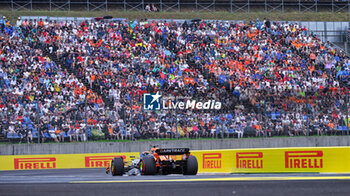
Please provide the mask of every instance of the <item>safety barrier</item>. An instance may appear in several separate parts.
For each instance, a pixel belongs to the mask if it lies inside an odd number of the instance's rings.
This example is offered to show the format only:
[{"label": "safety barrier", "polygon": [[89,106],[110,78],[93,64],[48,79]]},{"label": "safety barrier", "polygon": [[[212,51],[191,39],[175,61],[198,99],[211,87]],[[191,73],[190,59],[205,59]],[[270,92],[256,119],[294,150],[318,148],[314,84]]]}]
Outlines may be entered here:
[{"label": "safety barrier", "polygon": [[[237,149],[193,151],[191,153],[198,158],[199,173],[247,173],[302,172],[321,172],[344,173],[350,173],[350,147],[313,147],[309,148],[275,148]],[[112,158],[121,156],[129,161],[134,157],[139,157],[139,152],[130,152],[128,153],[107,153],[85,154],[28,155],[10,155],[0,156],[0,170],[17,170],[40,169],[57,169],[80,168],[103,168],[108,166]]]}]

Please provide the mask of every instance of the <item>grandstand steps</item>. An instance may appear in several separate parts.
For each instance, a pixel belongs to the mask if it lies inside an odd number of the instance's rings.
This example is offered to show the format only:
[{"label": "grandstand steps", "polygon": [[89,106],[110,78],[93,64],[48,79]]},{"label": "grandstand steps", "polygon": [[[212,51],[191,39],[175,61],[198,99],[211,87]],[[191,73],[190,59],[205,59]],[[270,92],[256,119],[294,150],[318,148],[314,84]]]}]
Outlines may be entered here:
[{"label": "grandstand steps", "polygon": [[[194,60],[194,56],[193,55],[187,57],[187,62],[189,66],[191,69],[195,69],[197,72],[198,73],[202,73],[204,79],[206,79],[211,89],[212,88],[216,88],[221,89],[219,88],[225,87],[225,90],[230,93],[232,94],[233,93],[233,89],[230,89],[229,83],[225,83],[221,84],[219,83],[218,78],[214,77],[210,74],[209,73],[205,73],[205,70],[203,70],[198,66]],[[249,100],[242,102],[242,104],[247,108],[254,108],[254,107],[250,102]],[[233,107],[232,105],[231,107]]]},{"label": "grandstand steps", "polygon": [[[193,59],[194,59],[193,56],[189,56],[187,60],[189,67],[196,70],[197,73],[201,73],[203,74],[203,78],[207,80],[208,84],[210,80],[212,80],[216,87],[222,87],[222,85],[219,86],[218,83],[218,81],[216,77],[211,77],[211,75],[209,74],[205,74],[203,70],[199,70],[201,69],[198,67]],[[227,87],[226,90],[229,90]]]},{"label": "grandstand steps", "polygon": [[[68,68],[67,71],[71,74],[75,75],[78,80],[86,86],[87,90],[91,90],[98,95],[102,97],[103,101],[107,107],[112,108],[113,108],[114,104],[103,92],[101,92],[100,88],[92,86],[94,87],[91,88],[90,85],[85,77],[79,77],[79,76],[75,74],[74,70],[72,68]],[[59,60],[56,55],[51,54],[48,49],[47,49],[43,51],[44,55],[49,57],[52,60],[58,65],[60,65],[63,67],[65,67],[63,60]]]}]

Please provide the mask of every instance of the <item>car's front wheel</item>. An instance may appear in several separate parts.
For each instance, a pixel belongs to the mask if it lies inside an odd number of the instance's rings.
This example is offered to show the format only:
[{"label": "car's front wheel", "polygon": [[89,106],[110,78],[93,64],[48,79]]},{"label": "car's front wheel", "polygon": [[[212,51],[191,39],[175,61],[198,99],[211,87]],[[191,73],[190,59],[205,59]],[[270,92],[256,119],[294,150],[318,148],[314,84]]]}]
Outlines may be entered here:
[{"label": "car's front wheel", "polygon": [[123,158],[119,157],[116,157],[112,160],[111,165],[111,175],[114,176],[122,176],[124,173],[124,163]]}]

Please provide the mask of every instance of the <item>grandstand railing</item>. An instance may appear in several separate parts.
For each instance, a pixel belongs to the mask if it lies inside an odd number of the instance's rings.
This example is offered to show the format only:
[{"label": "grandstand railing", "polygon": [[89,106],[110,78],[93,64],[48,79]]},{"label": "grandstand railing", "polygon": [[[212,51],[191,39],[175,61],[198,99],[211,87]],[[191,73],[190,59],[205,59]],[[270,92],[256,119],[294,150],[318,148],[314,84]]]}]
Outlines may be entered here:
[{"label": "grandstand railing", "polygon": [[145,10],[147,5],[154,5],[158,11],[175,11],[179,12],[184,10],[197,11],[217,11],[240,12],[262,11],[269,12],[276,11],[283,12],[291,10],[301,12],[317,12],[321,11],[340,12],[350,12],[350,0],[139,0],[141,1],[133,0],[120,0],[116,1],[112,0],[27,0],[29,1],[21,0],[10,0],[8,1],[0,1],[0,7],[4,9],[9,9],[13,11],[24,10],[31,10],[44,9],[50,11],[60,10],[61,11],[81,10],[88,11],[105,11],[119,9],[125,11]]}]

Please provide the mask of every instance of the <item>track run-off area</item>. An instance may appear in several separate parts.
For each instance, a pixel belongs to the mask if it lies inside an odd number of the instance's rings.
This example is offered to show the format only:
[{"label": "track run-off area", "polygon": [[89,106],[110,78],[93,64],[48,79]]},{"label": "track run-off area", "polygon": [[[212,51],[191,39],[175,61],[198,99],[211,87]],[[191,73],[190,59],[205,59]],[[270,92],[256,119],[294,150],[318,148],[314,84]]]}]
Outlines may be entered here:
[{"label": "track run-off area", "polygon": [[348,195],[350,191],[350,174],[312,173],[267,174],[199,174],[195,176],[172,175],[142,176],[113,176],[105,174],[103,167],[98,169],[65,169],[43,170],[0,171],[0,195],[104,195],[108,194],[119,195],[189,195],[193,196],[198,195],[281,195],[285,196],[306,195]]}]

